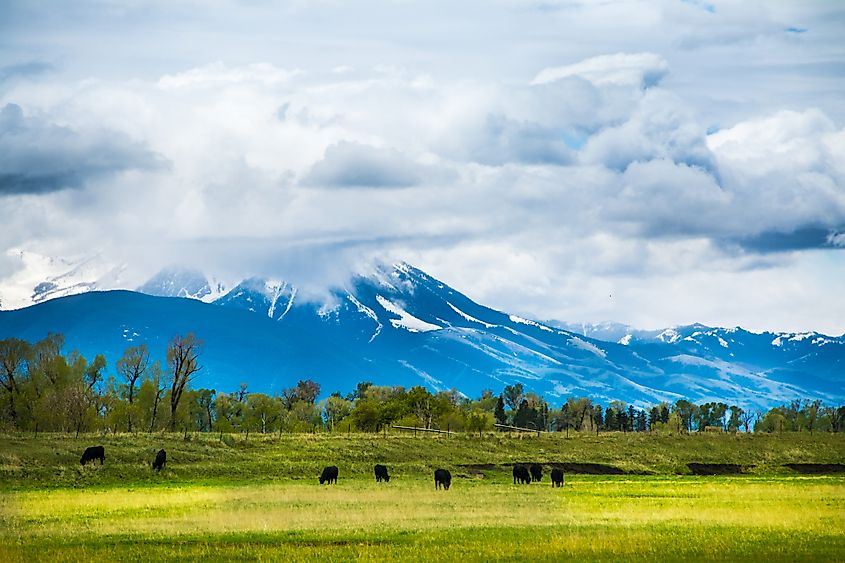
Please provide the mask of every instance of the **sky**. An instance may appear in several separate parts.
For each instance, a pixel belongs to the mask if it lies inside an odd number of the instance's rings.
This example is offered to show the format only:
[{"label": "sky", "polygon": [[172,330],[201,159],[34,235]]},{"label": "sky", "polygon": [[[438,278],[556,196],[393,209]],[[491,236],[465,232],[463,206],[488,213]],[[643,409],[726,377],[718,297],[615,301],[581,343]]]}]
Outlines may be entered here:
[{"label": "sky", "polygon": [[694,323],[759,330],[845,332],[845,3],[834,1],[705,0],[441,1],[83,0],[77,2],[4,0],[0,5],[0,288],[27,266],[15,257],[22,251],[51,258],[90,256],[123,267],[121,283],[133,288],[164,267],[183,264],[231,281],[254,275],[271,276],[314,288],[335,286],[377,260],[407,261],[488,306],[534,318],[576,322],[616,321],[647,329]]}]

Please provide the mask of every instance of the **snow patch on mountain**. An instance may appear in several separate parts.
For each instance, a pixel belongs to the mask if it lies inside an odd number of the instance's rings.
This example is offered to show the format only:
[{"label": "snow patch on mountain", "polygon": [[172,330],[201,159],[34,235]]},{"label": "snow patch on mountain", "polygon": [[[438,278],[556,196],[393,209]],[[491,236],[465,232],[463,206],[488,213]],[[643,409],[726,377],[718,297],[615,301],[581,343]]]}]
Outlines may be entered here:
[{"label": "snow patch on mountain", "polygon": [[656,338],[661,341],[667,343],[672,344],[676,343],[682,339],[681,335],[675,329],[671,328],[665,330],[658,334]]},{"label": "snow patch on mountain", "polygon": [[270,305],[267,312],[268,317],[273,319],[278,301],[287,287],[287,283],[285,282],[266,280],[265,283],[265,290],[270,300]]},{"label": "snow patch on mountain", "polygon": [[416,367],[410,363],[404,360],[399,360],[399,363],[418,376],[430,387],[437,392],[444,390],[442,381],[432,376],[426,372]]},{"label": "snow patch on mountain", "polygon": [[347,293],[347,297],[353,304],[357,310],[372,319],[377,325],[375,330],[368,342],[372,342],[380,333],[383,327],[376,313],[371,309],[363,304],[350,293]]},{"label": "snow patch on mountain", "polygon": [[523,324],[535,327],[547,332],[554,333],[554,330],[544,325],[537,322],[514,315],[510,315],[509,318],[512,322]]},{"label": "snow patch on mountain", "polygon": [[606,358],[607,353],[593,344],[585,341],[577,337],[572,337],[568,343],[573,346],[586,350],[602,358]]},{"label": "snow patch on mountain", "polygon": [[140,336],[140,333],[132,329],[128,328],[123,328],[122,335],[123,339],[127,342],[134,342],[136,338]]},{"label": "snow patch on mountain", "polygon": [[395,328],[403,328],[411,332],[425,332],[443,329],[443,327],[426,322],[412,315],[396,304],[390,301],[381,295],[377,295],[376,298],[379,304],[387,311],[399,317],[399,319],[390,319],[391,325]]},{"label": "snow patch on mountain", "polygon": [[475,318],[465,313],[456,307],[451,303],[447,301],[447,305],[455,312],[460,316],[466,320],[472,322],[483,325],[487,328],[493,328],[497,326]]}]

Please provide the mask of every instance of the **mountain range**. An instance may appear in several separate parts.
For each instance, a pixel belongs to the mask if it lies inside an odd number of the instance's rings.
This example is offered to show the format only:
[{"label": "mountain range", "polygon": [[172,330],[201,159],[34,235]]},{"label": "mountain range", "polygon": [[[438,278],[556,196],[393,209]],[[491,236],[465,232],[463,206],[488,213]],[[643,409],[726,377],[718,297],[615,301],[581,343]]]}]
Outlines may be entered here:
[{"label": "mountain range", "polygon": [[375,265],[370,273],[357,275],[319,300],[303,298],[300,289],[282,280],[248,278],[230,288],[198,271],[166,269],[135,290],[99,291],[104,285],[75,280],[71,291],[64,291],[54,277],[46,281],[57,298],[35,290],[36,304],[0,312],[0,338],[13,336],[34,341],[53,331],[65,334],[67,349],[76,349],[87,357],[104,352],[112,367],[125,348],[144,342],[162,360],[167,343],[175,334],[193,332],[204,342],[201,374],[194,385],[229,392],[245,381],[251,390],[272,393],[308,377],[321,383],[324,395],[334,391],[348,392],[365,379],[380,385],[424,385],[433,390],[454,388],[471,397],[518,382],[557,405],[569,396],[588,396],[604,404],[616,399],[640,406],[684,398],[697,402],[722,401],[748,408],[766,408],[798,398],[817,398],[836,405],[845,402],[845,338],[814,333],[754,333],[738,328],[715,328],[696,324],[657,331],[638,331],[620,324],[573,325],[555,321],[540,322],[489,308],[406,263]]}]

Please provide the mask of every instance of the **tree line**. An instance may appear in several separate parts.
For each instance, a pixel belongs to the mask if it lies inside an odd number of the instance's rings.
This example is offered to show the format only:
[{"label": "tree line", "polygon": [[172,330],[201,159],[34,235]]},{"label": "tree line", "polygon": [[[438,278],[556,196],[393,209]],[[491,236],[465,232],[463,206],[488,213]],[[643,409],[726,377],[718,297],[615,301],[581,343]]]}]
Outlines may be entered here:
[{"label": "tree line", "polygon": [[247,383],[230,393],[191,386],[201,369],[202,342],[192,334],[175,336],[167,345],[164,364],[154,359],[145,343],[126,349],[111,370],[100,353],[91,362],[77,352],[63,353],[64,339],[61,334],[51,334],[34,344],[17,338],[0,340],[0,430],[40,432],[131,432],[180,431],[261,433],[327,431],[355,431],[376,432],[393,425],[457,431],[480,432],[494,430],[496,424],[535,430],[567,432],[658,432],[662,433],[723,432],[845,431],[845,406],[825,406],[821,401],[799,400],[765,411],[753,411],[720,402],[695,403],[682,399],[673,403],[663,402],[645,409],[614,400],[603,406],[589,397],[570,397],[558,408],[552,408],[544,398],[518,384],[505,386],[499,395],[488,389],[474,400],[454,390],[431,392],[423,387],[380,386],[367,382],[358,383],[354,391],[344,395],[336,392],[319,401],[321,386],[308,378],[273,395],[250,392]]}]

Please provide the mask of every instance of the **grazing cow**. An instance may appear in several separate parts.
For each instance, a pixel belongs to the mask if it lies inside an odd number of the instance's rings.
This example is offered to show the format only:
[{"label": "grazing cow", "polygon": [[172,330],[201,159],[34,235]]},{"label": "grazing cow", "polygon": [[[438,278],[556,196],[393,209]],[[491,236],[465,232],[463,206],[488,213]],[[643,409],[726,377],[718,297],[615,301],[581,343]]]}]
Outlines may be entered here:
[{"label": "grazing cow", "polygon": [[531,484],[531,478],[529,474],[529,470],[523,465],[515,465],[513,468],[513,476],[514,484]]},{"label": "grazing cow", "polygon": [[87,447],[80,460],[81,465],[85,465],[87,462],[92,461],[99,459],[102,466],[104,462],[104,447],[102,446]]},{"label": "grazing cow", "polygon": [[529,468],[530,473],[533,481],[537,481],[538,482],[542,480],[543,473],[542,466],[538,464],[531,464]]},{"label": "grazing cow", "polygon": [[564,473],[562,469],[556,467],[551,470],[551,480],[554,487],[561,487],[564,483]]},{"label": "grazing cow", "polygon": [[383,465],[378,464],[374,466],[374,471],[377,483],[382,481],[389,482],[390,478],[388,472],[387,467]]},{"label": "grazing cow", "polygon": [[438,490],[442,484],[444,490],[448,490],[450,488],[451,480],[451,474],[448,470],[444,469],[436,469],[434,473],[434,477],[436,488]]},{"label": "grazing cow", "polygon": [[158,452],[153,463],[152,462],[152,467],[155,471],[159,472],[165,467],[166,463],[166,454],[165,450],[161,449]]},{"label": "grazing cow", "polygon": [[320,477],[319,482],[321,485],[325,483],[332,484],[336,484],[338,476],[338,468],[335,466],[329,466],[324,468]]}]

